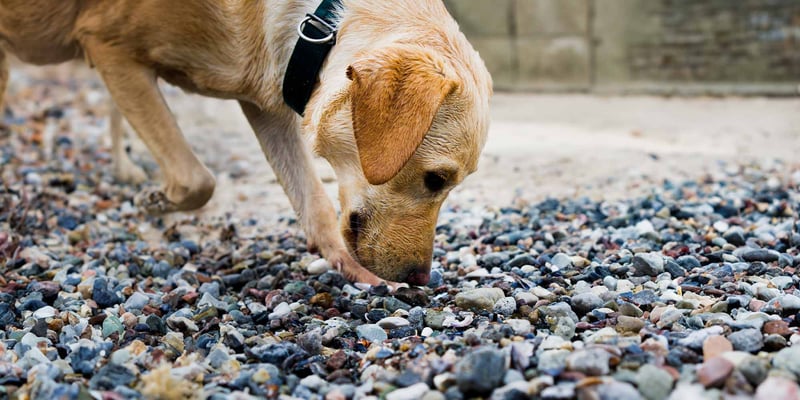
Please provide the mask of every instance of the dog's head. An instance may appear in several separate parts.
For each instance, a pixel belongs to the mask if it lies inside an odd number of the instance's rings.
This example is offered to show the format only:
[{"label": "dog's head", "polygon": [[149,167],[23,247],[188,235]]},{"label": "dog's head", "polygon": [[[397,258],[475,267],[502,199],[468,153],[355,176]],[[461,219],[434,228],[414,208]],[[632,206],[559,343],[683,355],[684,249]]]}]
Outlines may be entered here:
[{"label": "dog's head", "polygon": [[429,279],[435,229],[440,207],[450,191],[476,169],[480,152],[485,142],[488,125],[488,102],[491,92],[491,78],[473,49],[466,59],[444,56],[417,45],[395,45],[357,57],[346,69],[347,86],[329,106],[317,129],[315,151],[330,162],[337,175],[342,213],[340,220],[341,230],[351,252],[360,263],[384,279],[413,284],[426,284]]}]

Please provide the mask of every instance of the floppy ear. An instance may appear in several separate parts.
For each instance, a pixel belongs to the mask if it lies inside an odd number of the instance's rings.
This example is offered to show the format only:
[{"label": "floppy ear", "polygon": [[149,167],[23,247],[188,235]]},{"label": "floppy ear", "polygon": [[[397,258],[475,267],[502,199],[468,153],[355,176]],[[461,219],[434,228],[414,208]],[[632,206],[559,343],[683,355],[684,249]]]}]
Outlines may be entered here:
[{"label": "floppy ear", "polygon": [[398,173],[414,153],[425,137],[442,102],[458,85],[446,76],[444,63],[431,54],[420,48],[392,48],[381,53],[359,61],[348,67],[347,74],[352,81],[351,92],[351,110],[355,139],[363,172],[370,184],[379,185],[388,181]]}]

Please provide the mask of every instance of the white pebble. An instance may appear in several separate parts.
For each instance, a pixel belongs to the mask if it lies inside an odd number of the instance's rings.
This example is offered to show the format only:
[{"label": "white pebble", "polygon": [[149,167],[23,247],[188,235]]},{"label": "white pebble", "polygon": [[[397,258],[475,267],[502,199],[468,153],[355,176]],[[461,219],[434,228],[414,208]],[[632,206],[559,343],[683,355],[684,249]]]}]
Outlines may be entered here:
[{"label": "white pebble", "polygon": [[57,312],[58,311],[54,308],[50,306],[46,306],[36,310],[33,314],[33,317],[37,319],[47,318],[51,318],[55,316]]},{"label": "white pebble", "polygon": [[378,320],[377,325],[384,329],[393,329],[410,325],[410,322],[406,319],[398,317],[388,317]]},{"label": "white pebble", "polygon": [[291,308],[287,302],[283,302],[274,308],[273,312],[268,315],[269,320],[276,320],[282,318],[292,312]]},{"label": "white pebble", "polygon": [[332,268],[330,263],[324,258],[321,258],[309,263],[306,269],[310,275],[320,275],[328,271]]}]

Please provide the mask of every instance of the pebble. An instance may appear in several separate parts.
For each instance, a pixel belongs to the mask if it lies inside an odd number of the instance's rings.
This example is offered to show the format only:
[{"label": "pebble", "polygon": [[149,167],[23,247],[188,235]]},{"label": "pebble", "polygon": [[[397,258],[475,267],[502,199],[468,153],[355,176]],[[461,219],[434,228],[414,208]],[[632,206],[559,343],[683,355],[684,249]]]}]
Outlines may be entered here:
[{"label": "pebble", "polygon": [[703,356],[705,360],[709,360],[718,356],[724,353],[734,350],[732,343],[727,339],[723,336],[717,335],[713,335],[705,339],[702,346]]},{"label": "pebble", "polygon": [[796,381],[780,377],[769,377],[762,383],[758,387],[755,393],[755,400],[800,399],[800,389]]},{"label": "pebble", "polygon": [[622,334],[637,334],[646,326],[646,322],[640,318],[632,317],[622,315],[617,318],[616,330]]},{"label": "pebble", "polygon": [[498,288],[479,288],[458,293],[455,298],[455,302],[458,307],[465,309],[473,309],[492,310],[497,301],[505,297],[505,296],[502,290]]},{"label": "pebble", "polygon": [[498,314],[506,316],[511,316],[515,312],[517,307],[516,300],[512,297],[505,297],[496,301],[493,307],[493,311]]},{"label": "pebble", "polygon": [[609,365],[611,356],[608,352],[600,348],[594,348],[592,349],[578,350],[568,356],[566,360],[567,369],[573,371],[582,373],[591,376],[598,376],[607,375],[610,371]]},{"label": "pebble", "polygon": [[700,367],[697,374],[698,380],[701,384],[707,388],[712,387],[717,387],[721,386],[732,372],[735,366],[729,361],[721,357],[716,357],[704,362]]},{"label": "pebble", "polygon": [[378,325],[374,324],[364,324],[357,327],[356,330],[358,337],[369,341],[375,343],[381,343],[389,338],[384,329]]},{"label": "pebble", "polygon": [[763,335],[756,329],[745,329],[731,334],[727,337],[735,350],[754,353],[760,350],[763,345]]},{"label": "pebble", "polygon": [[638,254],[634,256],[632,266],[635,276],[650,276],[654,277],[664,272],[664,260],[662,254],[652,253],[645,253],[643,254]]},{"label": "pebble", "polygon": [[583,294],[578,294],[572,297],[571,304],[573,309],[577,315],[581,316],[585,315],[591,311],[596,309],[602,307],[604,303],[602,299],[597,295],[593,293],[581,293]]},{"label": "pebble", "polygon": [[411,325],[407,319],[398,317],[387,317],[378,321],[377,324],[379,326],[383,329],[394,329],[403,327]]},{"label": "pebble", "polygon": [[394,390],[385,396],[386,400],[415,400],[423,398],[424,394],[429,391],[429,387],[424,383],[419,383],[403,388]]},{"label": "pebble", "polygon": [[326,259],[322,258],[313,261],[307,265],[306,270],[310,275],[320,275],[328,271],[332,268],[329,262]]},{"label": "pebble", "polygon": [[794,375],[798,379],[800,379],[800,346],[791,346],[793,347],[786,348],[779,351],[775,355],[772,361],[774,368],[786,371]]},{"label": "pebble", "polygon": [[638,370],[636,376],[636,384],[642,396],[648,400],[663,400],[667,398],[672,390],[675,379],[672,375],[663,369],[651,364],[643,364]]},{"label": "pebble", "polygon": [[480,395],[484,395],[488,394],[502,383],[506,370],[506,359],[505,354],[501,351],[489,348],[482,348],[470,352],[461,360],[455,365],[455,377],[457,385],[461,392],[469,394]]}]

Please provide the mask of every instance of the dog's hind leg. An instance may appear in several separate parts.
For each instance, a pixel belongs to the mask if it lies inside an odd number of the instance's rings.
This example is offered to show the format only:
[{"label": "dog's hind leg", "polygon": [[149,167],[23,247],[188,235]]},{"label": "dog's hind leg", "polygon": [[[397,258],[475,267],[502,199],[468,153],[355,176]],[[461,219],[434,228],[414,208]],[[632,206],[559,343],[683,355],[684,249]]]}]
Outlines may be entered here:
[{"label": "dog's hind leg", "polygon": [[123,116],[113,101],[109,101],[110,105],[110,115],[109,120],[112,150],[113,172],[114,177],[118,182],[136,184],[141,183],[147,180],[147,175],[141,167],[137,165],[131,160],[124,143],[126,133],[123,127]]},{"label": "dog's hind leg", "polygon": [[147,189],[140,193],[136,200],[137,205],[150,213],[157,214],[175,211],[193,210],[203,206],[211,198],[215,185],[215,178],[194,153],[183,136],[158,87],[154,71],[132,60],[120,49],[95,43],[85,43],[84,48],[89,52],[116,105],[151,152],[161,168],[165,185],[159,189]]}]

